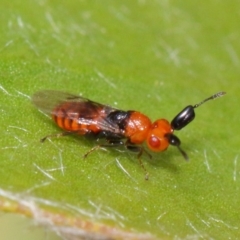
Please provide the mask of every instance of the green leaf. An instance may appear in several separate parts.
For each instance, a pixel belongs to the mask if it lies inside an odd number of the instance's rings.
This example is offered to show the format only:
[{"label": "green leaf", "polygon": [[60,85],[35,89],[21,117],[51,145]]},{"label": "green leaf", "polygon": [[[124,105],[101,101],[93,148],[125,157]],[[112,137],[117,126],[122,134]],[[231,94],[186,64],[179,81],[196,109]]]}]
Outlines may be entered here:
[{"label": "green leaf", "polygon": [[[147,238],[180,239],[192,238],[217,239],[236,239],[239,235],[240,212],[239,207],[240,168],[239,159],[239,109],[238,90],[240,69],[239,18],[238,10],[240,6],[238,1],[224,2],[212,0],[201,4],[190,1],[179,2],[153,1],[69,1],[62,3],[58,1],[20,1],[15,0],[2,2],[0,50],[1,54],[0,72],[1,76],[0,89],[0,127],[2,135],[0,141],[0,209],[29,216],[40,224],[47,225],[62,236],[69,237],[82,235],[91,238]],[[50,119],[39,112],[31,103],[31,97],[36,91],[45,89],[59,90],[82,95],[95,101],[125,110],[136,110],[144,113],[152,119],[165,118],[171,121],[185,106],[195,104],[219,91],[227,91],[227,96],[207,103],[196,109],[196,119],[188,126],[175,134],[181,139],[182,147],[191,159],[187,163],[176,148],[171,147],[163,153],[153,154],[152,161],[144,153],[142,161],[149,174],[149,181],[144,180],[145,173],[138,162],[135,154],[122,149],[113,149],[99,150],[92,153],[84,160],[82,156],[98,143],[81,137],[73,136],[52,139],[40,144],[41,137],[61,131]]]}]

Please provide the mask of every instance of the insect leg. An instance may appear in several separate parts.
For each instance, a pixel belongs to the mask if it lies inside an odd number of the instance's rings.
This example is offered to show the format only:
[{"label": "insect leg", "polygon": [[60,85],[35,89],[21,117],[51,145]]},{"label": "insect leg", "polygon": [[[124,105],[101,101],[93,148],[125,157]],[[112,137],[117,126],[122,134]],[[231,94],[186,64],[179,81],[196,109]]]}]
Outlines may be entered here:
[{"label": "insect leg", "polygon": [[67,131],[59,133],[52,134],[48,135],[41,139],[40,138],[40,142],[44,142],[45,140],[53,138],[57,138],[73,134],[78,134],[82,135],[86,133],[81,131],[77,130],[79,131]]},{"label": "insect leg", "polygon": [[138,153],[137,157],[140,165],[143,169],[145,173],[145,180],[148,180],[149,176],[149,174],[143,163],[141,159],[142,154],[145,152],[151,160],[152,156],[143,148],[145,147],[141,146],[134,145],[128,141],[126,141],[125,145],[127,149],[131,151],[136,152]]},{"label": "insect leg", "polygon": [[121,140],[119,139],[115,139],[113,140],[107,140],[107,143],[96,145],[98,146],[95,146],[91,149],[85,154],[84,155],[83,157],[85,158],[91,153],[96,150],[99,150],[97,149],[104,147],[102,148],[106,147],[106,148],[110,147],[123,146],[124,144],[125,143]]},{"label": "insect leg", "polygon": [[59,133],[48,135],[41,139],[40,138],[40,142],[44,142],[45,140],[53,138],[57,138],[68,135],[72,134],[74,132],[62,132],[60,133]]},{"label": "insect leg", "polygon": [[140,158],[144,152],[151,160],[152,158],[152,156],[151,155],[148,151],[147,152],[143,146],[132,145],[134,144],[127,142],[126,141],[125,145],[127,149],[133,152],[139,153],[137,154],[139,155],[136,157]]},{"label": "insect leg", "polygon": [[87,152],[83,155],[83,158],[85,158],[91,153],[94,151],[99,149],[100,147],[101,149],[101,145],[97,145],[92,148]]}]

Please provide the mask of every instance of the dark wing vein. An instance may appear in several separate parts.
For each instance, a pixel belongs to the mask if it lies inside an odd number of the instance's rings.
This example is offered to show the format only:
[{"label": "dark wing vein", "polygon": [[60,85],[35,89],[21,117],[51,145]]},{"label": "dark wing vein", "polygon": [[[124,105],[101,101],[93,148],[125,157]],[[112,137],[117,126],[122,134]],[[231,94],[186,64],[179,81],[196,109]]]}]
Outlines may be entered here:
[{"label": "dark wing vein", "polygon": [[101,107],[105,106],[104,105],[97,103],[94,102],[80,96],[64,92],[51,90],[43,90],[35,93],[32,97],[32,101],[35,106],[41,111],[47,114],[52,114],[54,109],[59,105],[64,102],[82,102],[82,103],[86,102],[90,102],[95,105]]},{"label": "dark wing vein", "polygon": [[[117,110],[117,109],[95,102],[77,95],[72,94],[64,92],[52,90],[43,90],[35,93],[32,97],[32,101],[35,106],[41,111],[49,115],[53,115],[58,116],[59,113],[57,111],[55,112],[56,107],[66,103],[82,103],[83,107],[85,103],[89,110],[89,111],[85,111],[83,115],[76,110],[74,113],[74,111],[67,117],[70,119],[76,119],[77,116],[79,124],[83,124],[96,125],[102,130],[111,132],[119,134],[121,131],[118,125],[113,122],[108,120],[107,115]],[[91,111],[94,109],[100,109],[100,111]],[[81,106],[81,104],[78,105]]]}]

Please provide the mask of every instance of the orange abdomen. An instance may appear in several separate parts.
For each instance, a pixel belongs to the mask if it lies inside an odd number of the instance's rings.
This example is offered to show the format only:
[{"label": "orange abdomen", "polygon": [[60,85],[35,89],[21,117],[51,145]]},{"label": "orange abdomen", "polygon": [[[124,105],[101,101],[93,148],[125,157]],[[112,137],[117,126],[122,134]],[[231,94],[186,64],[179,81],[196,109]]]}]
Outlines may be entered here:
[{"label": "orange abdomen", "polygon": [[89,118],[88,116],[98,116],[101,109],[93,108],[89,108],[87,102],[66,102],[61,104],[54,109],[52,113],[52,117],[53,119],[59,127],[67,131],[75,131],[82,135],[83,135],[89,132],[92,132],[96,133],[100,131],[99,127],[97,126],[96,121],[93,117]]}]

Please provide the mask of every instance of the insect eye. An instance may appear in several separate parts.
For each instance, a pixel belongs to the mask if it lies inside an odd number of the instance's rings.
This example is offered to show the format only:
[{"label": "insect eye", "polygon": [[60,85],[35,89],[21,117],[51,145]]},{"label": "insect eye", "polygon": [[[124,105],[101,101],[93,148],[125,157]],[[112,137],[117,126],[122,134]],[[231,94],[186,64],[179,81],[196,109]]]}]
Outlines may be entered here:
[{"label": "insect eye", "polygon": [[157,152],[164,151],[169,145],[168,141],[165,137],[161,136],[159,136],[156,134],[154,134],[154,130],[149,136],[147,140],[147,144],[149,149],[151,149],[153,151]]},{"label": "insect eye", "polygon": [[152,148],[157,149],[160,147],[161,143],[159,138],[153,135],[149,138],[149,144]]}]

